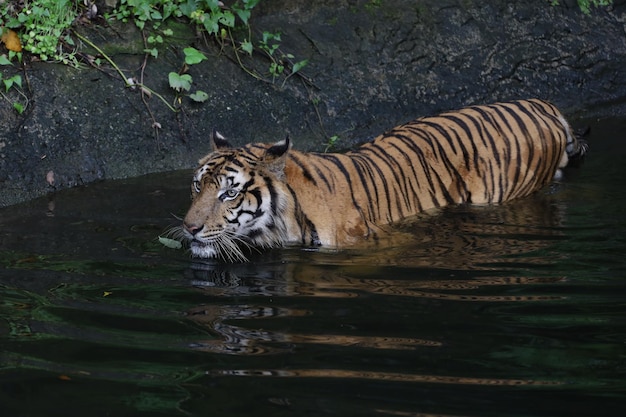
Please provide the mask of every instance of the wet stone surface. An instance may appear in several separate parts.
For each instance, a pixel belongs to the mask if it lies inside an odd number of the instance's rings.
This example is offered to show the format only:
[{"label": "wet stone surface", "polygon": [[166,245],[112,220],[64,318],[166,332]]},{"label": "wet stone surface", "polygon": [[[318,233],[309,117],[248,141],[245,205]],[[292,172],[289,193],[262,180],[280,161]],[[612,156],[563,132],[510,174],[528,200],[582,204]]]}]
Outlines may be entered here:
[{"label": "wet stone surface", "polygon": [[[23,73],[28,104],[25,112],[19,117],[6,100],[0,106],[0,206],[14,204],[56,190],[100,180],[192,167],[208,150],[207,135],[215,127],[237,144],[253,141],[276,141],[289,134],[299,150],[324,150],[330,136],[339,135],[338,148],[347,148],[413,118],[467,105],[538,96],[555,102],[574,123],[581,117],[617,116],[625,110],[626,80],[622,75],[626,63],[625,8],[623,0],[585,16],[571,1],[554,8],[539,0],[478,2],[429,0],[416,3],[408,0],[390,0],[377,7],[366,1],[322,1],[318,2],[265,0],[258,6],[251,24],[258,31],[281,31],[281,51],[310,62],[302,71],[305,78],[295,76],[286,81],[264,82],[247,75],[231,55],[196,37],[187,25],[177,25],[172,42],[142,69],[141,35],[131,27],[82,26],[77,30],[105,49],[128,76],[139,79],[171,103],[175,97],[168,85],[168,72],[180,70],[183,47],[193,45],[211,58],[189,69],[195,87],[208,93],[209,99],[200,105],[184,97],[181,112],[173,113],[153,95],[145,105],[138,91],[126,88],[116,72],[107,67],[74,69],[57,64],[29,62]],[[245,64],[267,72],[268,60],[258,53]],[[2,66],[3,75],[9,76],[18,70]],[[162,126],[155,135],[154,122]]]}]

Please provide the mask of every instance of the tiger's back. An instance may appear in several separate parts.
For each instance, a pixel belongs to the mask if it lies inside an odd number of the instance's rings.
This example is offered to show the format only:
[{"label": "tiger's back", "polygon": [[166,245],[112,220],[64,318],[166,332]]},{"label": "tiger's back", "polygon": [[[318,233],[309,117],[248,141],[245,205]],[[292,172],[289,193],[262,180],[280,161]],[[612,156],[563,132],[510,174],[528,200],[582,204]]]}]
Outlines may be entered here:
[{"label": "tiger's back", "polygon": [[[497,203],[525,196],[548,184],[559,170],[566,165],[570,156],[584,153],[586,146],[575,140],[567,123],[556,107],[544,101],[533,99],[465,108],[431,117],[421,118],[395,128],[351,152],[340,154],[304,153],[289,149],[288,140],[272,145],[254,144],[238,149],[239,154],[248,155],[230,168],[231,172],[238,171],[237,175],[213,172],[208,175],[231,175],[231,179],[220,183],[248,185],[235,187],[238,194],[267,195],[271,201],[265,206],[273,209],[260,210],[264,203],[260,197],[239,200],[236,206],[227,209],[230,217],[238,209],[245,212],[250,231],[239,230],[238,239],[252,246],[256,246],[255,236],[263,235],[263,246],[274,246],[290,243],[337,246],[351,245],[378,233],[379,227],[428,210],[452,204],[470,203],[475,204]],[[194,241],[201,225],[211,228],[193,204],[184,222],[187,237]],[[264,214],[270,211],[265,222],[260,221]]]},{"label": "tiger's back", "polygon": [[[291,151],[290,155],[296,166],[287,173],[301,206],[320,225],[329,224],[330,234],[336,229],[336,245],[349,244],[359,238],[367,237],[373,225],[388,224],[418,213],[452,204],[470,203],[475,204],[497,203],[528,195],[549,183],[559,168],[565,167],[568,160],[568,143],[576,152],[580,150],[565,120],[553,105],[538,99],[464,108],[432,117],[421,118],[395,128],[353,151],[345,154],[302,154]],[[318,189],[318,194],[307,189],[312,186]]]}]

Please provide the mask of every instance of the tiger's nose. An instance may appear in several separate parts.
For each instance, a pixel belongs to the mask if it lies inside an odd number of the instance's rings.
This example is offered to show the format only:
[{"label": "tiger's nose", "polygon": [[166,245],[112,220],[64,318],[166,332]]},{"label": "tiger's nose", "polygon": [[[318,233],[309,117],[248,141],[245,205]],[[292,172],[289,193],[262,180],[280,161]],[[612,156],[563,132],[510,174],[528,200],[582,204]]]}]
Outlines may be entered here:
[{"label": "tiger's nose", "polygon": [[184,229],[192,235],[194,236],[205,226],[203,225],[201,226],[191,225],[185,222],[183,222],[183,225]]}]

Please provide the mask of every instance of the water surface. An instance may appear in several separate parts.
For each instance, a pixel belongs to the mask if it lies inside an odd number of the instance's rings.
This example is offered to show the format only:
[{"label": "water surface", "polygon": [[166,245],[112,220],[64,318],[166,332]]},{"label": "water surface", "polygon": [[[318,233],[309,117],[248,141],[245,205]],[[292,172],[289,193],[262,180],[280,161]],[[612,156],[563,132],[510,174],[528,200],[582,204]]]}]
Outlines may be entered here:
[{"label": "water surface", "polygon": [[262,415],[297,416],[616,416],[626,410],[626,200],[623,182],[626,172],[625,122],[611,121],[593,124],[590,138],[591,152],[581,167],[568,170],[565,181],[529,198],[500,206],[454,208],[399,225],[395,234],[375,248],[337,252],[284,249],[256,255],[253,263],[236,265],[193,261],[185,251],[165,248],[156,239],[187,209],[189,172],[176,172],[120,181],[111,181],[59,193],[0,211],[0,414],[6,416]]}]

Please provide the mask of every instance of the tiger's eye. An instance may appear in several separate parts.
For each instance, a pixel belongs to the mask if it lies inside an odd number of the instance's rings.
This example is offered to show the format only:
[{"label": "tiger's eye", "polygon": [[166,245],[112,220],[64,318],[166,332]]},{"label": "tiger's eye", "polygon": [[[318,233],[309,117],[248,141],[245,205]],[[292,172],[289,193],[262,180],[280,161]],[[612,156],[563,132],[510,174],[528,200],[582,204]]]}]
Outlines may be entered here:
[{"label": "tiger's eye", "polygon": [[231,200],[235,198],[239,195],[239,191],[236,189],[232,188],[226,190],[221,194],[219,198],[223,201]]}]

